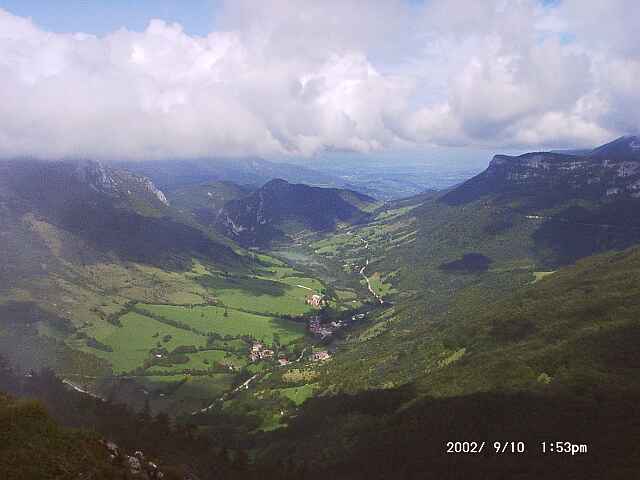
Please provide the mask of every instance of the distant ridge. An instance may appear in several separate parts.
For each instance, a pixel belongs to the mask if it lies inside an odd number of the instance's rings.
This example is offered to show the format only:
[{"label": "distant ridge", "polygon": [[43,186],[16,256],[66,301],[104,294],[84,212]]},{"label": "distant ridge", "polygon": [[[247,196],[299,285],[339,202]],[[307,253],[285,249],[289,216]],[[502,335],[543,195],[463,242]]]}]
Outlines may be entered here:
[{"label": "distant ridge", "polygon": [[275,179],[268,182],[249,196],[233,200],[226,205],[219,216],[218,228],[230,237],[246,245],[265,245],[272,241],[283,238],[292,233],[305,229],[317,231],[329,231],[335,229],[338,222],[354,223],[367,218],[366,208],[375,204],[375,199],[366,195],[351,190],[315,187],[302,184],[293,184],[281,179]]},{"label": "distant ridge", "polygon": [[496,194],[511,195],[525,194],[530,197],[537,197],[546,204],[570,198],[603,199],[617,197],[640,198],[640,138],[636,136],[624,136],[587,152],[532,152],[517,156],[495,155],[486,170],[453,190],[443,197],[443,201],[450,204],[458,204],[472,201],[486,195]]},{"label": "distant ridge", "polygon": [[257,188],[273,178],[282,178],[294,183],[302,183],[321,186],[344,187],[347,183],[338,177],[304,166],[270,161],[256,157],[246,157],[244,158],[217,158],[193,160],[176,160],[141,162],[127,162],[115,164],[128,170],[148,177],[161,188],[169,190],[191,185],[214,181],[228,181],[241,185],[251,185]]}]

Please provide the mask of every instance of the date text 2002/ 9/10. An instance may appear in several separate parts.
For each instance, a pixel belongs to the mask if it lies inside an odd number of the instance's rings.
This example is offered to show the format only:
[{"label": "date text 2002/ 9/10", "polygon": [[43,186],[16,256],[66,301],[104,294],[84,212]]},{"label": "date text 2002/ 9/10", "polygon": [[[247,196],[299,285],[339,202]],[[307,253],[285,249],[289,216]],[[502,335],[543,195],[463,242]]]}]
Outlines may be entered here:
[{"label": "date text 2002/ 9/10", "polygon": [[[487,446],[487,441],[450,441],[446,443],[446,453],[450,453],[454,454],[458,453],[467,454],[477,454],[482,453]],[[513,453],[524,453],[526,449],[525,442],[517,441],[495,441],[491,444],[496,454]]]}]

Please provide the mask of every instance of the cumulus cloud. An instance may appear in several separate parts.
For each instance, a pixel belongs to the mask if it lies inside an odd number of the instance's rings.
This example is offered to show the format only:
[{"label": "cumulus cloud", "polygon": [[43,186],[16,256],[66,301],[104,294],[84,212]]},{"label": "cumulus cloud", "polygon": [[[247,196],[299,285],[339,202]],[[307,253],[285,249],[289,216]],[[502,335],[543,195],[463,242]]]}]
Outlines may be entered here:
[{"label": "cumulus cloud", "polygon": [[203,157],[221,155],[311,155],[327,150],[374,151],[412,145],[530,146],[591,145],[619,134],[637,131],[640,121],[640,46],[633,33],[638,20],[638,6],[624,0],[608,2],[568,0],[550,7],[533,0],[470,2],[459,0],[433,0],[423,4],[397,0],[378,2],[350,0],[260,2],[236,0],[223,5],[216,30],[205,37],[189,36],[179,25],[153,19],[143,33],[121,29],[101,37],[80,33],[60,34],[45,31],[30,21],[0,9],[0,156],[34,156],[50,158],[85,156],[108,159],[143,159]]}]

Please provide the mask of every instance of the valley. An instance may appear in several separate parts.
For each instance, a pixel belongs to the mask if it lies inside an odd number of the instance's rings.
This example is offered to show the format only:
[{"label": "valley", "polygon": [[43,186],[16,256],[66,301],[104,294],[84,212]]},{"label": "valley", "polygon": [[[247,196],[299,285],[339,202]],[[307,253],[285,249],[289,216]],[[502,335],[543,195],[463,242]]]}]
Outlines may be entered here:
[{"label": "valley", "polygon": [[[279,469],[276,463],[322,463],[322,472],[353,467],[372,453],[364,444],[348,444],[351,435],[378,443],[385,434],[406,435],[414,421],[426,429],[440,421],[425,410],[455,408],[469,419],[469,430],[483,429],[477,409],[519,408],[531,404],[569,407],[586,396],[615,403],[640,393],[634,371],[637,366],[638,261],[635,176],[610,176],[616,158],[582,157],[579,167],[564,170],[557,165],[575,165],[574,157],[553,153],[550,162],[569,179],[531,157],[496,158],[484,172],[454,189],[383,202],[349,190],[313,188],[276,179],[258,188],[244,188],[227,183],[185,184],[166,195],[137,177],[92,164],[57,167],[58,180],[72,185],[64,202],[46,203],[27,186],[45,165],[25,166],[23,181],[0,182],[4,235],[19,240],[4,245],[4,281],[0,290],[0,350],[7,360],[27,372],[48,365],[67,391],[103,404],[121,403],[152,416],[170,415],[174,423],[236,452],[250,452],[257,468]],[[109,240],[99,237],[103,227],[92,221],[81,225],[73,218],[100,214],[95,205],[103,207],[112,225],[126,224],[130,244],[112,232]],[[609,175],[597,189],[593,185],[599,168]],[[318,460],[320,444],[332,445],[323,461]],[[26,262],[21,242],[38,255]],[[540,432],[517,433],[536,441]],[[146,186],[134,194],[126,184]],[[46,183],[39,191],[54,193]],[[450,426],[438,436],[462,427]],[[620,191],[612,197],[609,183]],[[8,277],[18,268],[23,275]]]},{"label": "valley", "polygon": [[631,480],[640,477],[640,71],[640,2],[560,0],[325,0],[70,1],[0,0],[0,480]]},{"label": "valley", "polygon": [[[221,242],[217,250],[228,251],[224,259],[204,251],[182,252],[178,263],[173,255],[148,262],[145,257],[114,255],[101,251],[97,240],[82,243],[84,235],[92,235],[90,223],[74,234],[64,222],[68,205],[53,206],[42,204],[19,184],[8,183],[4,188],[5,199],[20,199],[34,209],[11,226],[25,238],[42,242],[42,267],[21,282],[3,284],[0,301],[3,317],[21,328],[4,325],[0,341],[5,355],[25,369],[57,361],[56,372],[76,390],[121,400],[138,407],[147,402],[154,411],[191,412],[207,405],[213,399],[236,391],[250,379],[262,378],[289,363],[308,363],[324,349],[309,329],[322,312],[324,324],[346,325],[340,318],[356,317],[357,309],[369,300],[354,276],[340,273],[341,288],[334,290],[336,278],[320,258],[310,266],[305,260],[296,267],[263,250],[248,250],[229,242],[209,227],[207,214],[190,219],[190,212],[201,212],[216,189],[222,188],[227,200],[240,193],[228,184],[207,185],[203,190],[181,190],[168,197],[150,186],[151,202],[160,195],[162,202],[144,208],[146,190],[132,203],[130,189],[123,185],[130,180],[126,175],[97,164],[80,165],[74,168],[64,165],[60,173],[65,182],[78,183],[69,192],[79,192],[87,181],[93,190],[83,194],[109,204],[106,196],[102,196],[103,185],[108,185],[111,198],[127,200],[111,211],[115,222],[126,216],[143,224],[149,218],[175,218],[177,228],[188,228],[203,241]],[[314,391],[310,384],[291,386],[284,384],[274,389],[286,403],[291,396],[295,404]],[[32,164],[23,170],[26,178],[49,165]],[[5,264],[21,252],[18,244],[6,252]],[[148,236],[145,240],[151,248],[163,238]],[[75,258],[68,255],[64,246],[76,245]],[[314,296],[323,299],[315,306],[308,300]],[[33,311],[38,311],[41,318],[32,323]],[[273,425],[273,418],[267,415],[265,427]],[[258,344],[263,350],[257,356],[252,353]],[[79,202],[73,207],[81,211],[86,208]],[[204,207],[196,198],[205,198]],[[27,263],[17,265],[24,271]]]},{"label": "valley", "polygon": [[[180,291],[163,302],[134,302],[133,297],[128,297],[126,308],[109,317],[109,322],[79,327],[67,345],[106,360],[114,371],[109,381],[134,380],[141,385],[154,408],[184,411],[229,392],[248,375],[262,375],[275,367],[279,360],[302,357],[304,348],[310,344],[306,327],[313,309],[305,302],[310,295],[323,289],[323,283],[298,271],[273,257],[263,254],[252,254],[250,274],[242,275],[225,272],[210,272],[200,265],[186,274],[191,281],[201,286],[199,301]],[[269,345],[270,355],[255,361],[250,358],[253,345]],[[74,381],[81,380],[80,374],[75,374]],[[179,293],[186,295],[179,299]]]}]

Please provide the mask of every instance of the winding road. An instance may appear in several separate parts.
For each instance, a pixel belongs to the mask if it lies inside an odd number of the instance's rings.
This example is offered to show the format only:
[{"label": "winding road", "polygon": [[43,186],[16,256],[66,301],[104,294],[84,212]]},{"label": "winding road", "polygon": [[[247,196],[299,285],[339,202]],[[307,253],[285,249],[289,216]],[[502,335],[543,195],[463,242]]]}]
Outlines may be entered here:
[{"label": "winding road", "polygon": [[69,379],[62,379],[62,383],[68,386],[74,390],[81,393],[92,397],[103,401],[107,401],[104,398],[89,391],[68,380]]},{"label": "winding road", "polygon": [[[366,258],[365,265],[360,268],[359,273],[365,280],[369,291],[376,299],[380,304],[384,304],[382,297],[375,292],[371,286],[370,280],[365,274],[366,267],[369,265],[369,258]],[[355,236],[363,242],[365,249],[369,250],[369,245],[368,241],[364,239],[359,235],[355,234]]]}]

